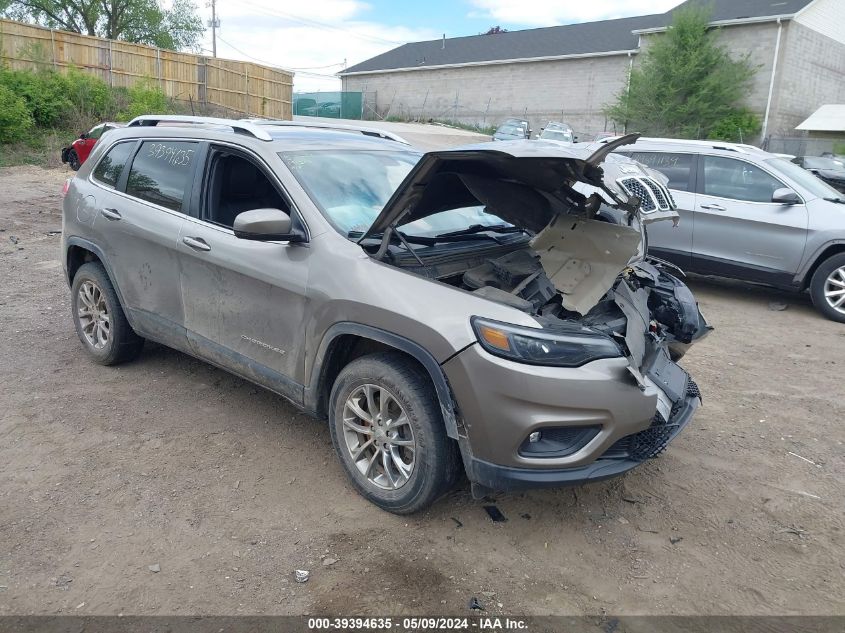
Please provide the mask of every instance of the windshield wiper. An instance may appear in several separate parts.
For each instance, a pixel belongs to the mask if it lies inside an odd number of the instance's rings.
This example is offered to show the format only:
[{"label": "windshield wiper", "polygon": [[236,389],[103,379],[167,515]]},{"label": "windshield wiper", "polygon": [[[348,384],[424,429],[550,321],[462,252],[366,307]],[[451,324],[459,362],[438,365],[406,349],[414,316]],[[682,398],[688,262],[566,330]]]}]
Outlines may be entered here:
[{"label": "windshield wiper", "polygon": [[831,202],[839,204],[845,204],[845,199],[841,198],[824,198],[825,201]]},{"label": "windshield wiper", "polygon": [[455,231],[443,233],[434,236],[435,238],[452,237],[467,235],[472,235],[489,231],[497,233],[510,233],[523,232],[528,233],[525,229],[507,224],[486,225],[474,224],[467,228]]}]

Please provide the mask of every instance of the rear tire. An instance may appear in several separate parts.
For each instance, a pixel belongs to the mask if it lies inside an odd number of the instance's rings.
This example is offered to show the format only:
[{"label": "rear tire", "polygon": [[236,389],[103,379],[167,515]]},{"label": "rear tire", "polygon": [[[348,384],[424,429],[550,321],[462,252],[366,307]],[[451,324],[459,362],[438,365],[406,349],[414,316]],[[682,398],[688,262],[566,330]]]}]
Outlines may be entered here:
[{"label": "rear tire", "polygon": [[77,171],[80,169],[81,165],[78,155],[75,150],[71,150],[68,154],[68,163],[72,170]]},{"label": "rear tire", "polygon": [[845,252],[830,257],[821,264],[814,274],[810,286],[810,292],[815,308],[829,319],[840,322],[845,323]]},{"label": "rear tire", "polygon": [[355,359],[341,371],[333,386],[329,403],[329,420],[332,439],[337,454],[352,484],[360,494],[382,509],[395,514],[410,514],[426,508],[449,489],[457,479],[460,466],[457,444],[446,435],[438,400],[429,376],[416,362],[399,352],[384,352]]},{"label": "rear tire", "polygon": [[81,266],[74,277],[72,285],[72,315],[78,336],[89,355],[98,363],[105,365],[114,365],[134,359],[139,355],[145,340],[136,334],[127,320],[111,282],[103,266],[96,262],[90,262]]}]

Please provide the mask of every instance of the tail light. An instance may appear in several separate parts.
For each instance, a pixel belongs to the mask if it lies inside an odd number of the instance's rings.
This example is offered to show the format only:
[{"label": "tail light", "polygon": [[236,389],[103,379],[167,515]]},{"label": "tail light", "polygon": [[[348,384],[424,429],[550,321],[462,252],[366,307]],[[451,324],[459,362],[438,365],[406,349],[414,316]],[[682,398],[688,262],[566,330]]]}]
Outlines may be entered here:
[{"label": "tail light", "polygon": [[71,181],[71,179],[67,179],[64,183],[62,189],[61,195],[64,199],[68,193]]}]

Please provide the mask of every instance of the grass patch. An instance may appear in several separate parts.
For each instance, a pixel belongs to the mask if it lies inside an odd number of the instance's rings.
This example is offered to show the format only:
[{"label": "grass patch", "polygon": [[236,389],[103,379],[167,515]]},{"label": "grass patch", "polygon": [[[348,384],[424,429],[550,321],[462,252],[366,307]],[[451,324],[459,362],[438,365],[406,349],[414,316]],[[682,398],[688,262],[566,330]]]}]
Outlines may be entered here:
[{"label": "grass patch", "polygon": [[46,129],[36,128],[28,133],[25,138],[15,142],[0,145],[0,167],[8,167],[22,165],[35,165],[45,167],[57,167],[62,165],[61,158],[61,148],[67,146],[78,137],[79,130]]}]

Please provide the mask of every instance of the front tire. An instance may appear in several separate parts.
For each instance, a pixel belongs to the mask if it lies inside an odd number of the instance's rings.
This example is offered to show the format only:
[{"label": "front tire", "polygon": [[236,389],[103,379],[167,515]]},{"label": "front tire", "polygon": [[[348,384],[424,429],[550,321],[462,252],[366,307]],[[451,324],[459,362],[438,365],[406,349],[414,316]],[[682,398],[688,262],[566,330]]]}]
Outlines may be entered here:
[{"label": "front tire", "polygon": [[100,263],[90,262],[81,266],[74,277],[72,285],[72,312],[74,324],[79,338],[89,355],[98,363],[105,365],[114,365],[134,359],[138,356],[143,346],[144,340],[135,333],[125,316],[116,293],[106,272]]},{"label": "front tire", "polygon": [[72,170],[77,171],[80,169],[81,165],[78,155],[75,150],[71,150],[68,154],[68,163]]},{"label": "front tire", "polygon": [[459,459],[456,443],[447,437],[438,401],[429,377],[417,363],[400,352],[384,352],[363,357],[353,361],[340,372],[332,389],[329,405],[329,424],[334,448],[351,482],[361,495],[382,509],[397,514],[410,514],[426,508],[449,489],[457,479]]},{"label": "front tire", "polygon": [[810,292],[814,305],[823,315],[832,320],[845,323],[845,252],[830,257],[821,264],[814,274],[810,286]]}]

